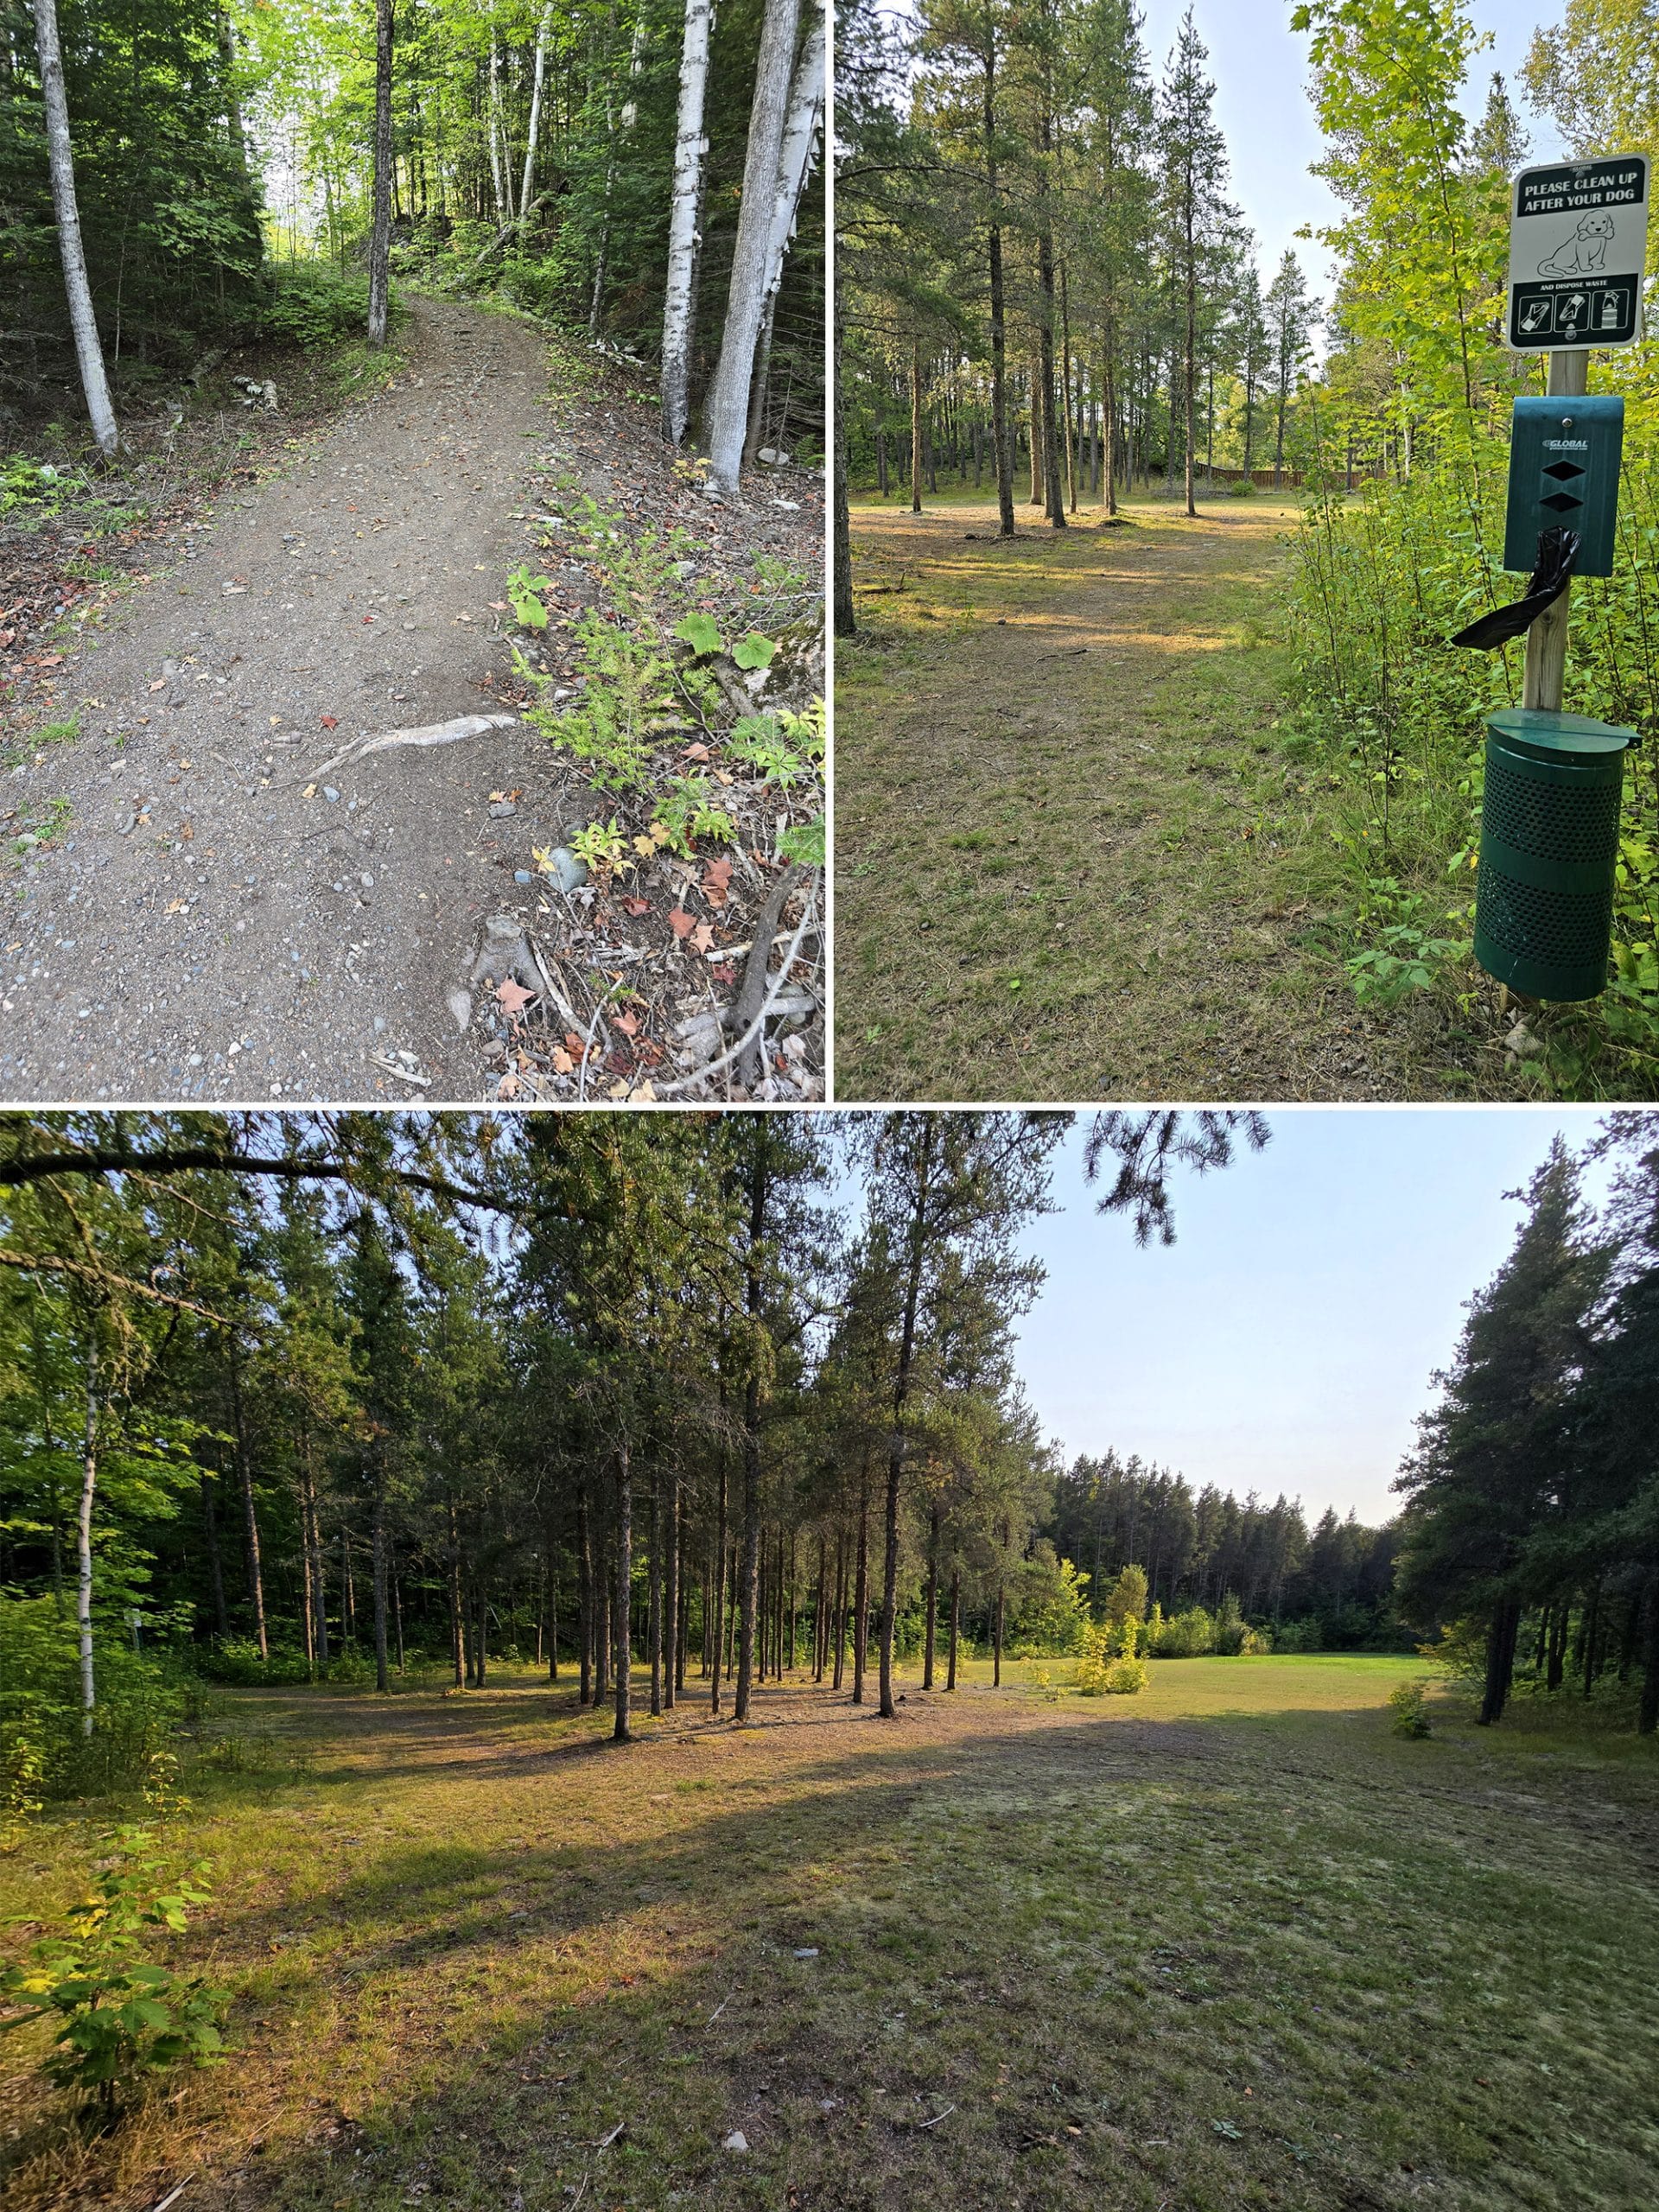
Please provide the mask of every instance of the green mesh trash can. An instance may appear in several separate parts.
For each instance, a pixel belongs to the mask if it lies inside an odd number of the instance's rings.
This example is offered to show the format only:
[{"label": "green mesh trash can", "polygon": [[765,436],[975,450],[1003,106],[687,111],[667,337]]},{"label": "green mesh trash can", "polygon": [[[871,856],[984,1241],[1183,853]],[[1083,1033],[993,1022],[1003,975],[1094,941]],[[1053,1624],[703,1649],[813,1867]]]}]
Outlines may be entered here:
[{"label": "green mesh trash can", "polygon": [[1607,982],[1624,753],[1636,732],[1562,711],[1519,709],[1500,712],[1488,721],[1474,945],[1477,958],[1487,973],[1523,995],[1549,1001],[1579,1001],[1599,995]]}]

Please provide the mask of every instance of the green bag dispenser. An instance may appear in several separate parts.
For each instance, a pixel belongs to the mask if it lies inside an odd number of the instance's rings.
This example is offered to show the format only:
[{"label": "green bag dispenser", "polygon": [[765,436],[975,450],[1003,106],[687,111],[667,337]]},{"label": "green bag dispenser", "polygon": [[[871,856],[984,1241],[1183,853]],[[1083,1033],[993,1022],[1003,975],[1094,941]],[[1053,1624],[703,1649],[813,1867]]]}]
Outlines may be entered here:
[{"label": "green bag dispenser", "polygon": [[1637,733],[1560,710],[1513,709],[1488,720],[1474,944],[1475,957],[1489,975],[1526,996],[1560,1001],[1582,1001],[1599,995],[1607,984],[1624,753]]},{"label": "green bag dispenser", "polygon": [[1579,575],[1610,575],[1612,572],[1624,404],[1620,397],[1519,397],[1514,404],[1503,563],[1506,571],[1530,572],[1535,564],[1540,533],[1554,526],[1576,531],[1580,540],[1573,570]]}]

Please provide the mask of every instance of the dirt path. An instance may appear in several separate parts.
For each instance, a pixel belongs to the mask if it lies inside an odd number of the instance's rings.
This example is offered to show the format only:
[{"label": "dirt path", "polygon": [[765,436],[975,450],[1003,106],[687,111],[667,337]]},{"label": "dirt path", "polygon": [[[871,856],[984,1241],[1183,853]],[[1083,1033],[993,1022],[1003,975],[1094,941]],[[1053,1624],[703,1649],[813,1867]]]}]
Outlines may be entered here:
[{"label": "dirt path", "polygon": [[[221,499],[210,531],[181,537],[178,564],[117,607],[60,696],[83,701],[78,743],[35,757],[1,787],[21,818],[56,817],[54,839],[15,872],[0,977],[0,1096],[17,1099],[480,1096],[480,1071],[452,1003],[491,912],[531,903],[512,874],[588,816],[534,731],[520,727],[442,750],[388,753],[319,781],[315,770],[354,735],[487,709],[510,663],[491,605],[522,552],[525,480],[551,444],[544,346],[525,324],[451,302],[416,301],[403,372],[298,452],[276,481]],[[385,1076],[369,1056],[403,1048],[416,1054],[430,1092]],[[492,793],[519,788],[516,814],[492,817]]]},{"label": "dirt path", "polygon": [[1058,537],[1021,518],[1019,538],[998,543],[994,505],[950,504],[918,518],[892,509],[855,509],[855,570],[866,636],[837,658],[837,1094],[843,1098],[1299,1097],[1370,1099],[1447,1095],[1419,1053],[1410,1014],[1362,1014],[1343,977],[1329,808],[1317,771],[1287,759],[1276,737],[1287,664],[1266,625],[1289,508],[1266,499],[1224,502],[1192,524],[1161,502],[1134,505],[1124,528],[1103,529],[1096,510]]}]

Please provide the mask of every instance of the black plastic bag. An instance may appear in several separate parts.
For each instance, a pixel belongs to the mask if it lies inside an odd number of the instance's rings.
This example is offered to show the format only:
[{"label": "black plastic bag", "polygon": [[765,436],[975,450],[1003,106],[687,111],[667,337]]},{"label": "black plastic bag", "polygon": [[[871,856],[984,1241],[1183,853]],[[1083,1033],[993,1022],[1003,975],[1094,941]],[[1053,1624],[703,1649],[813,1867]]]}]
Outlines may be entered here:
[{"label": "black plastic bag", "polygon": [[1510,604],[1482,615],[1449,639],[1450,645],[1478,649],[1494,649],[1521,635],[1568,587],[1580,542],[1579,531],[1553,526],[1540,533],[1535,568],[1522,596]]}]

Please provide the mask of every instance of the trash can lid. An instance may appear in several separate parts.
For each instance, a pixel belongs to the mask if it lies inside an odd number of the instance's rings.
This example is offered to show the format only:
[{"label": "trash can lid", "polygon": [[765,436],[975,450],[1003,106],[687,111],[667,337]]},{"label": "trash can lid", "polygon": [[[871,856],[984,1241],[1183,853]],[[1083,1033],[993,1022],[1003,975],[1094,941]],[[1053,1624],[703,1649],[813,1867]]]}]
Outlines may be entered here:
[{"label": "trash can lid", "polygon": [[1490,732],[1546,750],[1582,754],[1621,752],[1638,741],[1636,730],[1612,725],[1592,718],[1557,710],[1509,709],[1489,716],[1487,726]]}]

